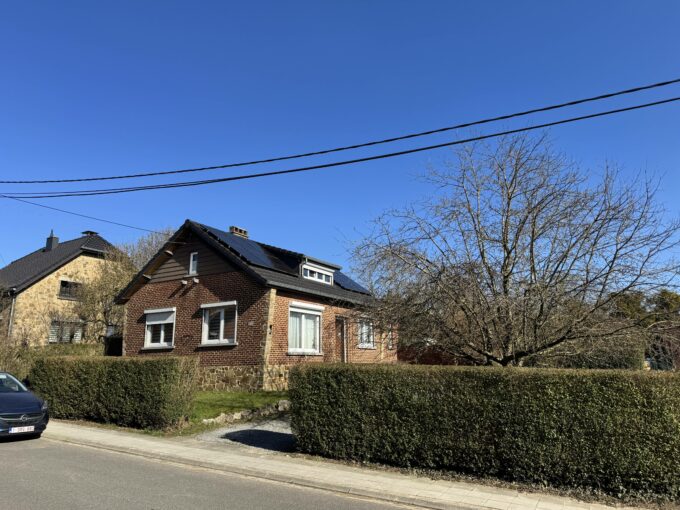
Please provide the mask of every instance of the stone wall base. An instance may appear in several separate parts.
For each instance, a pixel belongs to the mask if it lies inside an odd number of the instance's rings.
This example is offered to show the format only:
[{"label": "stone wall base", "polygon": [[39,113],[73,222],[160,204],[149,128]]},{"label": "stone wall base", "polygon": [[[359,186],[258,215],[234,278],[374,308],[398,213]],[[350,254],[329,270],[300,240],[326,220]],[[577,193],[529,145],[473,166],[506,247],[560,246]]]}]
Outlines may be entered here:
[{"label": "stone wall base", "polygon": [[291,366],[286,365],[269,365],[263,368],[259,366],[234,366],[200,367],[197,385],[199,389],[212,391],[217,390],[252,391],[262,390],[269,391],[283,391],[288,389],[288,381]]},{"label": "stone wall base", "polygon": [[291,366],[287,365],[269,365],[264,367],[262,387],[266,391],[282,391],[288,389],[288,381]]},{"label": "stone wall base", "polygon": [[223,390],[246,391],[255,391],[261,389],[262,383],[262,368],[258,366],[222,366],[218,367],[201,367],[199,370],[197,387],[201,390]]}]

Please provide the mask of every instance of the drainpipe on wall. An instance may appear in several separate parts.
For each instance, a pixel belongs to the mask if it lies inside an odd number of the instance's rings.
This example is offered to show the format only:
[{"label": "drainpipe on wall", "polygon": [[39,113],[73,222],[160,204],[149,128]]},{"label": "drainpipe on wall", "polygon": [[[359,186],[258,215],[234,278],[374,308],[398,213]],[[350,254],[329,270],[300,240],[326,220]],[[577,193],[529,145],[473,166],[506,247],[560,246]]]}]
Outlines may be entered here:
[{"label": "drainpipe on wall", "polygon": [[7,340],[10,340],[12,337],[13,321],[15,308],[16,296],[16,288],[10,289],[10,294],[12,295],[12,299],[9,318],[7,336]]}]

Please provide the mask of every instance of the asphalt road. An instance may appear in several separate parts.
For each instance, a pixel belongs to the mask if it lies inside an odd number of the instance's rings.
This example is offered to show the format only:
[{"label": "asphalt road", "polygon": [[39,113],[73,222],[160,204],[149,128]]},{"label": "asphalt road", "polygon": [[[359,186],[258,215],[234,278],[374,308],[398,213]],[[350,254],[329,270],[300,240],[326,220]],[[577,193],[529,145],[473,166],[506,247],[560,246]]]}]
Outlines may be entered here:
[{"label": "asphalt road", "polygon": [[377,503],[311,489],[158,462],[137,457],[51,441],[44,439],[0,442],[0,510],[67,509],[142,509],[146,510],[199,509],[250,509],[303,510],[322,509],[384,510],[400,508],[389,504]]}]

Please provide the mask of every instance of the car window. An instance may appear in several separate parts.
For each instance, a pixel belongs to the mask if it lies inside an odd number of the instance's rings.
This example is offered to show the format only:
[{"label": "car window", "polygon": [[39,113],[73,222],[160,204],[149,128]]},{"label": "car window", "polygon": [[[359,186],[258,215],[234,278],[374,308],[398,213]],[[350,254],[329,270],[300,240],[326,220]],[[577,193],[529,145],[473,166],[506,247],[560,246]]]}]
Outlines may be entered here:
[{"label": "car window", "polygon": [[27,390],[23,384],[9,374],[0,374],[0,393],[15,393],[26,392]]}]

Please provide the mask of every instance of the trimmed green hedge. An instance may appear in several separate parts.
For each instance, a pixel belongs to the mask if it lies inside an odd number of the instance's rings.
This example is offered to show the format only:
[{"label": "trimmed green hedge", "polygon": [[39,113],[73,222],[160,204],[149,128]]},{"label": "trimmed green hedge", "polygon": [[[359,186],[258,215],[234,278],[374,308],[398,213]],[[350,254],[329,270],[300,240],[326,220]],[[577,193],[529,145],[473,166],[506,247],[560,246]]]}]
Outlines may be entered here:
[{"label": "trimmed green hedge", "polygon": [[194,391],[197,363],[195,359],[177,357],[149,358],[75,357],[37,358],[30,372],[28,380],[32,389],[49,403],[51,416],[56,418],[89,420],[131,427],[159,429],[174,426],[190,414]]},{"label": "trimmed green hedge", "polygon": [[385,463],[400,466],[442,469],[532,483],[594,488],[620,497],[629,494],[654,494],[680,498],[680,373],[650,373],[633,371],[409,366],[308,365],[296,367],[291,374],[292,427],[301,451],[336,458]]}]

